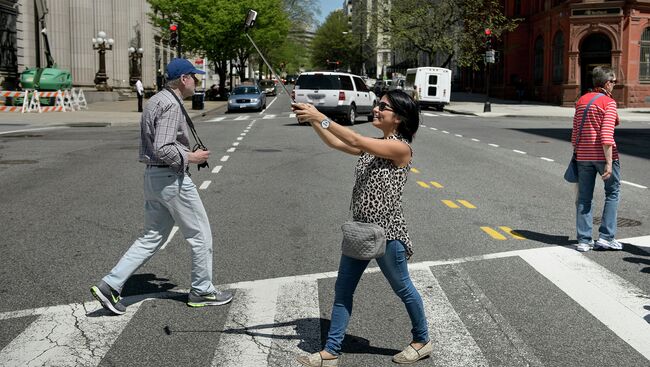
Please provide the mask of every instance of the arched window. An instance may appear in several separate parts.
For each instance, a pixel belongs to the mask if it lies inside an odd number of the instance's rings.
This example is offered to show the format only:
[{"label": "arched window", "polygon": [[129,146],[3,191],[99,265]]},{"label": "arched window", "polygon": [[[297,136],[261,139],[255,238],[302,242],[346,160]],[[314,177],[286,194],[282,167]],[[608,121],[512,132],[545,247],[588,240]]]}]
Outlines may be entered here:
[{"label": "arched window", "polygon": [[642,81],[650,82],[650,26],[644,30],[641,38],[640,45],[640,65],[639,80]]},{"label": "arched window", "polygon": [[553,46],[553,83],[557,84],[561,84],[563,82],[564,70],[563,64],[564,62],[564,44],[563,33],[559,30],[554,37]]},{"label": "arched window", "polygon": [[534,81],[535,85],[540,85],[543,83],[544,65],[544,53],[543,40],[542,36],[538,36],[535,42],[534,51],[534,64],[533,73]]}]

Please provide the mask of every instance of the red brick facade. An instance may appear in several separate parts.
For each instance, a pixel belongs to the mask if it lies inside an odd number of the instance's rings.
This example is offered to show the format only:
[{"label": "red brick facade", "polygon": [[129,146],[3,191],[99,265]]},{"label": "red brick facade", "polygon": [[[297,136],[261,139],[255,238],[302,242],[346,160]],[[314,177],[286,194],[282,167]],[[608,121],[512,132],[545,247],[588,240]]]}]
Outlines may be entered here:
[{"label": "red brick facade", "polygon": [[[524,89],[524,98],[528,100],[538,100],[571,107],[577,98],[592,86],[590,72],[596,65],[607,65],[614,69],[618,82],[613,93],[620,107],[650,107],[650,0],[502,0],[507,17],[524,18],[516,30],[503,36],[497,48],[500,53],[499,62],[491,68],[491,95],[515,100],[517,87]],[[467,77],[461,77],[461,81],[466,87]]]}]

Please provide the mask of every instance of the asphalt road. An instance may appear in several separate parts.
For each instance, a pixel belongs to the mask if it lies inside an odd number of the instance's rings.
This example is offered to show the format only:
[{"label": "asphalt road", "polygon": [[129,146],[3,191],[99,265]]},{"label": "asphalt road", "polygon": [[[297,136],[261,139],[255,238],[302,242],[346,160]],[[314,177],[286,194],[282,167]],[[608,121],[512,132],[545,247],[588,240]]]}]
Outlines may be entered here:
[{"label": "asphalt road", "polygon": [[[209,170],[191,171],[213,226],[215,283],[233,288],[241,301],[225,306],[194,310],[183,305],[189,283],[190,251],[179,234],[128,282],[123,293],[134,311],[124,318],[107,316],[94,308],[88,288],[108,272],[142,229],[142,164],[138,163],[139,127],[70,128],[0,135],[0,358],[7,365],[90,365],[175,366],[180,364],[227,366],[292,366],[294,354],[317,351],[326,336],[339,254],[340,224],[347,219],[356,158],[327,148],[309,126],[299,126],[291,115],[287,97],[280,95],[263,113],[212,113],[196,123],[201,138],[212,151]],[[650,304],[650,249],[626,244],[624,251],[578,253],[570,249],[575,239],[574,189],[561,178],[571,154],[569,122],[550,118],[490,119],[423,110],[422,123],[415,140],[413,168],[405,192],[405,214],[416,251],[410,263],[422,294],[432,301],[427,310],[437,351],[419,366],[638,366],[650,364],[649,316]],[[379,272],[374,269],[364,276],[355,297],[355,308],[344,346],[343,366],[391,366],[390,358],[410,341],[408,317]],[[650,192],[650,185],[648,127],[630,122],[615,132],[621,155],[623,184],[618,239],[650,235]],[[360,117],[354,129],[365,135],[378,136],[378,131]],[[62,328],[61,335],[82,335],[67,342],[56,342],[50,320]],[[598,213],[602,205],[602,185],[598,183],[595,203]],[[103,326],[99,329],[83,330],[85,323]],[[153,300],[141,301],[142,294],[153,294]],[[637,319],[624,313],[635,307]],[[74,353],[88,354],[70,362]]]}]

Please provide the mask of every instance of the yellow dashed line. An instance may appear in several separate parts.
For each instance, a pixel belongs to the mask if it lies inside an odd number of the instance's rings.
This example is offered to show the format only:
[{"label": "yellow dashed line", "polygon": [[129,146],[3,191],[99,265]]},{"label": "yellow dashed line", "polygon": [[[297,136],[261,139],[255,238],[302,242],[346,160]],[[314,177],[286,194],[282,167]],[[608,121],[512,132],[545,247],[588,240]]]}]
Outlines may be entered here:
[{"label": "yellow dashed line", "polygon": [[512,230],[511,228],[504,226],[502,226],[498,227],[505,232],[511,235],[513,238],[521,240],[526,239],[525,237]]},{"label": "yellow dashed line", "polygon": [[460,203],[467,208],[474,209],[476,209],[476,206],[475,206],[469,202],[465,200],[458,200],[459,204]]},{"label": "yellow dashed line", "polygon": [[495,230],[489,227],[480,227],[482,230],[493,238],[499,240],[506,240],[507,238]]},{"label": "yellow dashed line", "polygon": [[425,182],[421,181],[417,181],[417,182],[421,187],[426,188],[430,188],[429,185]]},{"label": "yellow dashed line", "polygon": [[414,173],[420,173],[420,172],[419,170],[415,168],[411,168],[410,171]]},{"label": "yellow dashed line", "polygon": [[452,201],[450,200],[441,200],[442,202],[450,208],[460,208],[459,206]]},{"label": "yellow dashed line", "polygon": [[438,188],[444,188],[442,187],[444,186],[439,183],[434,181],[430,181],[430,184],[435,187]]}]

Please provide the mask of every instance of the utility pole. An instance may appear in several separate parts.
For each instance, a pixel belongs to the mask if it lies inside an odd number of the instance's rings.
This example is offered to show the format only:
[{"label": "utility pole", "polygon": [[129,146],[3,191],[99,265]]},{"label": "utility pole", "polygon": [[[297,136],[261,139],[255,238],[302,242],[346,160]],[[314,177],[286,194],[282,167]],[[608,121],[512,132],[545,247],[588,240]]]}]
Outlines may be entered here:
[{"label": "utility pole", "polygon": [[492,38],[491,31],[488,27],[485,30],[485,42],[486,50],[484,59],[485,63],[486,75],[486,99],[484,104],[484,108],[483,112],[491,112],[491,105],[489,100],[490,82],[490,64],[495,63],[495,52],[492,47]]}]

